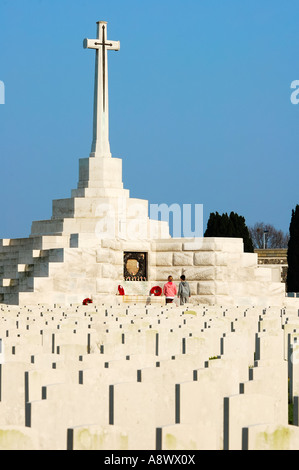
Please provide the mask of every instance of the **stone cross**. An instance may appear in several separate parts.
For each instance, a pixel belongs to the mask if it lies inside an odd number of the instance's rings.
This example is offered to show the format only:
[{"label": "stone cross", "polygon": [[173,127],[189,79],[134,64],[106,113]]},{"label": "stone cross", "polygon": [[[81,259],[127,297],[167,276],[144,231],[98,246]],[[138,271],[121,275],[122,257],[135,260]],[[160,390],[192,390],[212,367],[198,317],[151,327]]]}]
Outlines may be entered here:
[{"label": "stone cross", "polygon": [[97,24],[97,39],[84,39],[83,48],[96,49],[95,70],[94,101],[93,130],[93,139],[90,157],[111,157],[109,138],[109,124],[108,101],[108,77],[107,54],[107,50],[113,50],[118,51],[120,48],[120,41],[107,41],[107,22],[103,21],[99,21]]}]

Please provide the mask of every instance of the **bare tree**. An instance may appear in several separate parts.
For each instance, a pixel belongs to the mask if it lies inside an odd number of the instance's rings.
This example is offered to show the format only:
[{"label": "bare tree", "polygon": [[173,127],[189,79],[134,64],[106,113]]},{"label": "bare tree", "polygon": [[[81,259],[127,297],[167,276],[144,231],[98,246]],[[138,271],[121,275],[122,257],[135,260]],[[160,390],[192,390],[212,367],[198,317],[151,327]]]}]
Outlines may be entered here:
[{"label": "bare tree", "polygon": [[264,244],[266,249],[287,248],[289,239],[289,234],[285,234],[280,230],[275,229],[271,224],[265,224],[261,222],[254,224],[254,226],[249,228],[250,235],[255,249],[264,249]]}]

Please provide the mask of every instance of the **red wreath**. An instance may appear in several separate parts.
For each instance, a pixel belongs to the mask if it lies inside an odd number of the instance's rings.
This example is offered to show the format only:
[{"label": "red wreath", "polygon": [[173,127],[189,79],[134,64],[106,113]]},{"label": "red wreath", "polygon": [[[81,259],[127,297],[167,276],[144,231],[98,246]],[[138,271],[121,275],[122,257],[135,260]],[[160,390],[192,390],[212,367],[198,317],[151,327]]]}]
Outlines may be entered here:
[{"label": "red wreath", "polygon": [[161,296],[162,294],[162,288],[160,286],[156,286],[152,288],[150,292],[150,293],[155,295],[156,296]]},{"label": "red wreath", "polygon": [[89,298],[87,298],[83,300],[83,305],[88,305],[86,304],[92,303],[92,300]]},{"label": "red wreath", "polygon": [[121,296],[125,295],[124,288],[120,285],[119,284],[118,289],[119,295],[123,295]]}]

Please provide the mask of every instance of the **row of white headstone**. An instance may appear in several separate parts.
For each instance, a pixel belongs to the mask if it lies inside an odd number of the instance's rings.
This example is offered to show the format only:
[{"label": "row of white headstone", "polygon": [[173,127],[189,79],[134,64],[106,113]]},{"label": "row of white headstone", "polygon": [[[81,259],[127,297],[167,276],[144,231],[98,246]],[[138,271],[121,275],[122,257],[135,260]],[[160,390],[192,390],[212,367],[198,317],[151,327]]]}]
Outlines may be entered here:
[{"label": "row of white headstone", "polygon": [[[289,450],[299,448],[298,412],[299,378],[299,357],[297,339],[299,332],[298,308],[272,307],[192,307],[192,311],[181,308],[132,305],[107,306],[90,304],[86,306],[48,306],[22,307],[0,306],[0,449],[72,450],[201,450],[274,449]],[[288,410],[290,405],[294,409],[293,424],[289,424]]]}]

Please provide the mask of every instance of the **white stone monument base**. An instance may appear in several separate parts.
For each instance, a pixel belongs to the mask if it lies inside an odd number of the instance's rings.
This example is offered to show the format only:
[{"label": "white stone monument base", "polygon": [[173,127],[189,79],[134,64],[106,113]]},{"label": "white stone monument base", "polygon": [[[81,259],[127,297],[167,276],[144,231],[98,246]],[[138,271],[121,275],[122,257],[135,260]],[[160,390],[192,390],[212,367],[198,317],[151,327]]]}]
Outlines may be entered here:
[{"label": "white stone monument base", "polygon": [[[127,301],[140,302],[163,303],[166,299],[148,295],[152,287],[158,286],[162,288],[167,281],[168,276],[172,275],[177,288],[181,277],[184,273],[191,289],[190,303],[194,304],[215,305],[282,305],[285,301],[285,284],[275,281],[271,268],[258,268],[257,255],[243,252],[243,244],[241,239],[218,238],[145,240],[141,241],[101,240],[91,234],[76,237],[72,235],[38,236],[25,239],[0,240],[1,267],[0,274],[0,301],[6,304],[81,304],[86,297],[98,302],[110,301],[115,304],[119,302],[118,286],[123,286]],[[148,263],[148,281],[124,281],[124,253],[131,250],[147,253]]]}]

